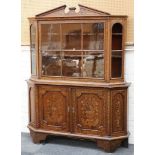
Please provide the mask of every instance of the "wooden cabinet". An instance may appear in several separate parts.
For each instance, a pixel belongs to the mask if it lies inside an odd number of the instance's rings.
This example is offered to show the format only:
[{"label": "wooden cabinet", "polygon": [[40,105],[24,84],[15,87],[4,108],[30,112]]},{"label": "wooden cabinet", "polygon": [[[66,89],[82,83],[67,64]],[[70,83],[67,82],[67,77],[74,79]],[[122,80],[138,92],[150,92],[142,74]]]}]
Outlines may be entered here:
[{"label": "wooden cabinet", "polygon": [[127,89],[129,84],[124,81],[124,51],[126,32],[126,26],[127,16],[115,15],[100,11],[81,5],[79,5],[80,10],[78,13],[75,8],[69,8],[67,13],[66,10],[66,6],[65,5],[43,13],[29,19],[30,23],[30,38],[31,60],[31,77],[28,81],[29,91],[29,125],[30,133],[34,142],[37,143],[45,140],[47,135],[52,135],[91,139],[97,141],[97,145],[108,152],[113,152],[119,145],[127,146],[128,135],[127,128]]}]

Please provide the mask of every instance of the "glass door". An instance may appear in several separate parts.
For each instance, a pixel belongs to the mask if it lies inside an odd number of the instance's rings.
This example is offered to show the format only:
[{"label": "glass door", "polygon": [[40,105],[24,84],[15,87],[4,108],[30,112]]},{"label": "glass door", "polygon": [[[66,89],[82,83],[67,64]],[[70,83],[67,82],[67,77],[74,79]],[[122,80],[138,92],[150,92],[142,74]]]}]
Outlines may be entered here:
[{"label": "glass door", "polygon": [[40,38],[42,69],[42,76],[49,76],[68,77],[91,78],[99,78],[104,79],[104,23],[62,23],[58,24],[46,23],[42,23],[40,26],[41,38]]}]

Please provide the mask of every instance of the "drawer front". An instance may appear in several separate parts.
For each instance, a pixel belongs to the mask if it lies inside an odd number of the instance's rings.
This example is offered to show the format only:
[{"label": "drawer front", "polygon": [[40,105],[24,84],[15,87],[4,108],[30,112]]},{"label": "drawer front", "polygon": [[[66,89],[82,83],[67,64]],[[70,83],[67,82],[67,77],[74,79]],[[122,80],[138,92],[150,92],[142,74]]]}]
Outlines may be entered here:
[{"label": "drawer front", "polygon": [[106,110],[107,104],[106,106],[107,94],[106,96],[107,92],[105,90],[101,89],[97,89],[91,88],[84,89],[76,88],[74,94],[73,100],[74,116],[73,114],[74,120],[74,132],[76,133],[90,135],[104,136],[106,133],[106,124],[107,124],[106,120],[107,115],[106,114]]},{"label": "drawer front", "polygon": [[68,108],[69,104],[68,99],[68,89],[64,87],[54,86],[40,86],[39,89],[39,102],[40,118],[41,128],[47,129],[55,131],[61,131],[65,132],[69,131],[69,117]]}]

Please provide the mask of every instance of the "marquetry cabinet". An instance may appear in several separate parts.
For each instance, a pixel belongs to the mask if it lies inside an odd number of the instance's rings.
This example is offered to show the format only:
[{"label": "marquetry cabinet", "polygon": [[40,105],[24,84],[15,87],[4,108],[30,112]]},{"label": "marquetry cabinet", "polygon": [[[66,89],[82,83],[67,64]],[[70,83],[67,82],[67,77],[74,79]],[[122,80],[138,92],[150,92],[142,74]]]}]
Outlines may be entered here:
[{"label": "marquetry cabinet", "polygon": [[124,52],[126,33],[126,28],[127,16],[123,15],[113,15],[81,5],[75,8],[69,8],[65,5],[37,15],[33,18],[29,18],[30,26],[30,42],[31,64],[31,77],[28,81],[29,95],[29,122],[28,127],[34,143],[39,143],[49,135],[65,136],[77,138],[88,139],[96,141],[98,146],[110,153],[120,146],[128,146],[127,117],[127,89],[129,84],[124,81]]}]

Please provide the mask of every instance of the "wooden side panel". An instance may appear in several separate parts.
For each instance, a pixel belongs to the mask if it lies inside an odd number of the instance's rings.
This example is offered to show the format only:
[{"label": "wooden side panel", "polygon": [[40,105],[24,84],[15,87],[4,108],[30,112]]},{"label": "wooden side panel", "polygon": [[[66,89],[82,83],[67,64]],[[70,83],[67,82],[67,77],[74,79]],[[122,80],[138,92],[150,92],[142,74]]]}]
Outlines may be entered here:
[{"label": "wooden side panel", "polygon": [[127,122],[126,124],[127,120],[127,93],[126,89],[122,90],[112,90],[111,93],[111,106],[112,118],[111,122],[112,126],[111,131],[112,135],[122,135],[127,134]]},{"label": "wooden side panel", "polygon": [[29,104],[30,108],[29,106],[30,110],[30,114],[29,121],[31,123],[35,123],[35,94],[34,89],[35,88],[31,87],[29,89]]},{"label": "wooden side panel", "polygon": [[68,89],[64,87],[48,86],[40,86],[39,89],[39,94],[40,118],[41,128],[57,131],[61,131],[66,132],[69,130],[69,116],[68,109],[69,105],[68,98]]},{"label": "wooden side panel", "polygon": [[30,82],[28,82],[28,89],[29,103],[29,124],[35,127],[38,127],[37,118],[37,112],[36,97],[36,88],[34,84]]},{"label": "wooden side panel", "polygon": [[74,132],[77,133],[89,135],[95,135],[102,136],[106,134],[106,116],[107,118],[106,111],[106,93],[104,90],[100,89],[93,89],[90,88],[86,89],[76,89],[74,96],[73,104],[75,105],[73,106],[74,112]]}]

